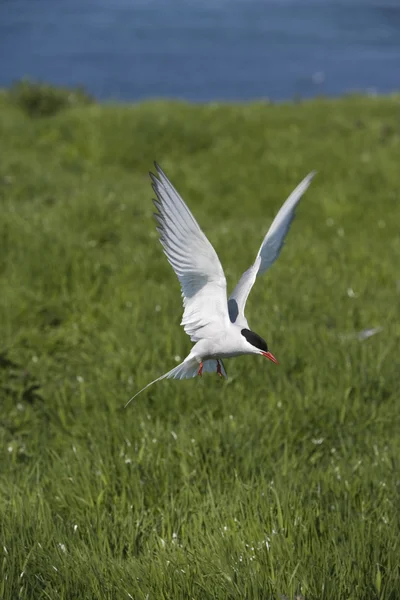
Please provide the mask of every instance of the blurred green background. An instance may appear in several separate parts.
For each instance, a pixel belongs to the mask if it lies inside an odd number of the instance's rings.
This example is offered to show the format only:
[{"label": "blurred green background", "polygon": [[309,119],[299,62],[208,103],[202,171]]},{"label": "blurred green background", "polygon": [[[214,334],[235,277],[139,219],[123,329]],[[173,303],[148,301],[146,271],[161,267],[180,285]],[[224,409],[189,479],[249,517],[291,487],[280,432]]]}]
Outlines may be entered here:
[{"label": "blurred green background", "polygon": [[[399,432],[400,240],[400,97],[350,97],[274,105],[266,103],[193,105],[164,101],[130,105],[98,105],[82,90],[64,90],[24,82],[0,94],[0,291],[0,432],[2,453],[0,477],[0,598],[135,598],[285,598],[330,599],[400,598],[399,552],[400,450]],[[190,341],[179,325],[182,312],[179,284],[157,241],[148,173],[156,159],[190,207],[220,257],[230,290],[254,259],[262,239],[279,207],[298,182],[313,168],[319,172],[300,204],[279,261],[254,287],[245,310],[251,327],[265,338],[280,364],[279,368],[256,356],[227,360],[228,381],[210,375],[184,382],[166,381],[156,384],[124,409],[124,404],[140,387],[175,366],[190,351]],[[375,326],[383,331],[362,341],[357,333]]]}]

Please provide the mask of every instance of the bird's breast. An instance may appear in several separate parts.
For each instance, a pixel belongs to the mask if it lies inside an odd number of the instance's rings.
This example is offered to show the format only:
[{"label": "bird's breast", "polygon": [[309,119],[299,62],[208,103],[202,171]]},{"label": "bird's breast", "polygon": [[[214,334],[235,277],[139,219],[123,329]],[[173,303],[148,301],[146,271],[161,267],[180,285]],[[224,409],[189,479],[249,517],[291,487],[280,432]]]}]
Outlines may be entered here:
[{"label": "bird's breast", "polygon": [[240,332],[239,328],[232,326],[227,332],[223,332],[211,340],[208,340],[207,349],[207,358],[230,358],[242,355],[248,353],[244,339]]}]

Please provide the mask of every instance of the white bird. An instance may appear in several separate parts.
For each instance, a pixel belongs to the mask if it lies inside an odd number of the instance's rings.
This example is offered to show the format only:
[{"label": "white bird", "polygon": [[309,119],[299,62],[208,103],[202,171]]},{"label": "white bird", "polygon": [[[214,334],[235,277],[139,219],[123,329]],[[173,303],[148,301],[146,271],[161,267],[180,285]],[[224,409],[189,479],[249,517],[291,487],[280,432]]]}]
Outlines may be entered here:
[{"label": "white bird", "polygon": [[224,272],[215,250],[201,229],[187,206],[160,167],[155,162],[158,178],[151,173],[152,186],[157,198],[154,202],[158,212],[154,215],[158,223],[157,229],[164,251],[180,282],[183,299],[184,311],[181,323],[194,345],[189,354],[182,363],[148,384],[130,399],[127,404],[148,387],[163,379],[188,379],[206,372],[216,372],[220,376],[227,376],[222,359],[247,354],[262,355],[275,363],[279,363],[268,349],[266,341],[251,330],[244,314],[245,304],[257,277],[266,271],[278,258],[295,213],[295,208],[314,177],[315,171],[306,176],[290,195],[277,214],[263,241],[253,264],[242,276],[228,300]]}]

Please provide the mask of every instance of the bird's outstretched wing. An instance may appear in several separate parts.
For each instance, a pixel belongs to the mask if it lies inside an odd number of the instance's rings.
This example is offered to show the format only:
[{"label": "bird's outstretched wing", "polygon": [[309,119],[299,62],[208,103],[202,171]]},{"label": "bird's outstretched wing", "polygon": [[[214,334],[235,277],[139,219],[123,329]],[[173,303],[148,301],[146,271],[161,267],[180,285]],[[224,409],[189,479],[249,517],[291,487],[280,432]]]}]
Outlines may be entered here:
[{"label": "bird's outstretched wing", "polygon": [[164,251],[180,282],[183,297],[184,311],[181,324],[193,342],[205,337],[212,337],[229,326],[229,318],[227,304],[226,281],[222,267],[216,252],[199,226],[185,203],[168,179],[160,167],[155,162],[158,178],[151,173],[152,185],[157,198],[154,202],[158,212],[154,215],[158,223],[157,228]]},{"label": "bird's outstretched wing", "polygon": [[257,277],[265,272],[275,261],[278,257],[282,248],[291,223],[295,215],[295,209],[302,196],[309,186],[316,172],[314,171],[307,175],[289,196],[279,211],[275,218],[262,243],[254,263],[242,276],[229,298],[228,303],[229,317],[232,323],[236,323],[242,327],[249,328],[247,321],[244,315],[245,304]]}]

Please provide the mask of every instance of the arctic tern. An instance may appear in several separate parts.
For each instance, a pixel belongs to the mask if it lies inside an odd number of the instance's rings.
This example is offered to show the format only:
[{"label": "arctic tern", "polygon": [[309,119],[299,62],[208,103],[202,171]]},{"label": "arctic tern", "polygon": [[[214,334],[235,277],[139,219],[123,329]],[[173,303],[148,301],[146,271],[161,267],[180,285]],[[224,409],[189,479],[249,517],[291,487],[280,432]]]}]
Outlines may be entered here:
[{"label": "arctic tern", "polygon": [[180,282],[184,308],[181,324],[194,345],[185,360],[173,369],[148,384],[133,396],[127,404],[148,387],[163,379],[188,379],[206,372],[215,372],[220,376],[227,376],[222,359],[248,354],[262,355],[275,363],[279,362],[268,349],[266,341],[259,335],[251,330],[244,314],[245,304],[257,277],[269,269],[278,257],[295,214],[296,206],[314,178],[315,170],[307,175],[285,201],[264,238],[253,265],[243,274],[228,300],[225,275],[217,254],[190,211],[159,165],[155,162],[158,178],[150,172],[152,187],[156,195],[154,202],[157,212],[154,216],[158,223],[157,229],[164,251]]}]

